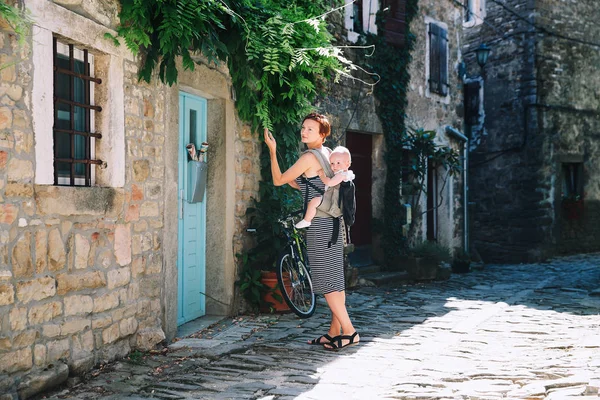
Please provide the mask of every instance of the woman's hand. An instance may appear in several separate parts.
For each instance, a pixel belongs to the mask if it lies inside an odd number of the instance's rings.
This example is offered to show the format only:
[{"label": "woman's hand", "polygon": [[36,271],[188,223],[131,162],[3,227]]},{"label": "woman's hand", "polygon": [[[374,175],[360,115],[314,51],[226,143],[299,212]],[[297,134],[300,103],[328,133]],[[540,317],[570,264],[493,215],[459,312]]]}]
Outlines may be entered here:
[{"label": "woman's hand", "polygon": [[267,128],[264,128],[264,139],[271,153],[273,154],[276,152],[276,148],[277,144],[274,138],[270,132]]}]

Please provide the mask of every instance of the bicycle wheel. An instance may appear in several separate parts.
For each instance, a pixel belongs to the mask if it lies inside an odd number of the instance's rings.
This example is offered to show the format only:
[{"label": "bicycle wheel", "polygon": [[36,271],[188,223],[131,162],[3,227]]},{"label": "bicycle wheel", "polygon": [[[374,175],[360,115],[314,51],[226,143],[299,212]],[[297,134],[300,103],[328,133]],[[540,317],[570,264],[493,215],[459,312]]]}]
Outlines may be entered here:
[{"label": "bicycle wheel", "polygon": [[277,275],[282,295],[285,301],[295,314],[302,318],[307,318],[313,315],[316,305],[316,297],[313,291],[311,278],[308,270],[302,261],[295,259],[288,250],[279,257]]}]

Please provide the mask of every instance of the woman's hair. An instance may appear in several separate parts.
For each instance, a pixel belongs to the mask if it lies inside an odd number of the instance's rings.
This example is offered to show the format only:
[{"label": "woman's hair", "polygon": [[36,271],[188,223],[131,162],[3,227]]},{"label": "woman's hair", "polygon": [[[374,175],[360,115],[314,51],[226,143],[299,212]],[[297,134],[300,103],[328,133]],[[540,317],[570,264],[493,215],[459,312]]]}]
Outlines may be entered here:
[{"label": "woman's hair", "polygon": [[321,114],[315,113],[310,113],[304,118],[303,122],[308,119],[313,120],[319,123],[320,125],[319,133],[324,142],[325,138],[330,135],[331,131],[331,128],[330,123],[327,117]]}]

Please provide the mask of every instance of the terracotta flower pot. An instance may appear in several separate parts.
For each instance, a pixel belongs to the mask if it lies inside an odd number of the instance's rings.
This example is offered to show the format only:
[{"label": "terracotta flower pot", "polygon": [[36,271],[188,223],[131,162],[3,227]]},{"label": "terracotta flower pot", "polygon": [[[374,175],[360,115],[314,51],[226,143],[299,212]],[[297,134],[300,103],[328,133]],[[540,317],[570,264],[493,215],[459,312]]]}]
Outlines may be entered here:
[{"label": "terracotta flower pot", "polygon": [[[277,276],[276,272],[268,271],[261,271],[261,281],[266,288],[266,290],[262,298],[261,312],[286,312],[291,310],[283,298],[280,288],[279,288]],[[289,282],[284,282],[286,287],[288,288],[288,292],[291,291],[291,283]]]}]

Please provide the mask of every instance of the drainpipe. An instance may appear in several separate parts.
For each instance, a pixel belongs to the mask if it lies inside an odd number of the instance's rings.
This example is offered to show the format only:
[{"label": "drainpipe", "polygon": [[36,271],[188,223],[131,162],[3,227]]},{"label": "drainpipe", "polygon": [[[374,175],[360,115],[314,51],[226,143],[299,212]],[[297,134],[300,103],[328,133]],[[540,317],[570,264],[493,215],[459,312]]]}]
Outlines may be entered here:
[{"label": "drainpipe", "polygon": [[464,224],[463,233],[463,249],[465,254],[469,254],[469,233],[468,228],[469,224],[468,207],[468,143],[468,137],[453,127],[451,126],[446,126],[445,130],[448,135],[458,140],[463,142],[463,215]]}]

